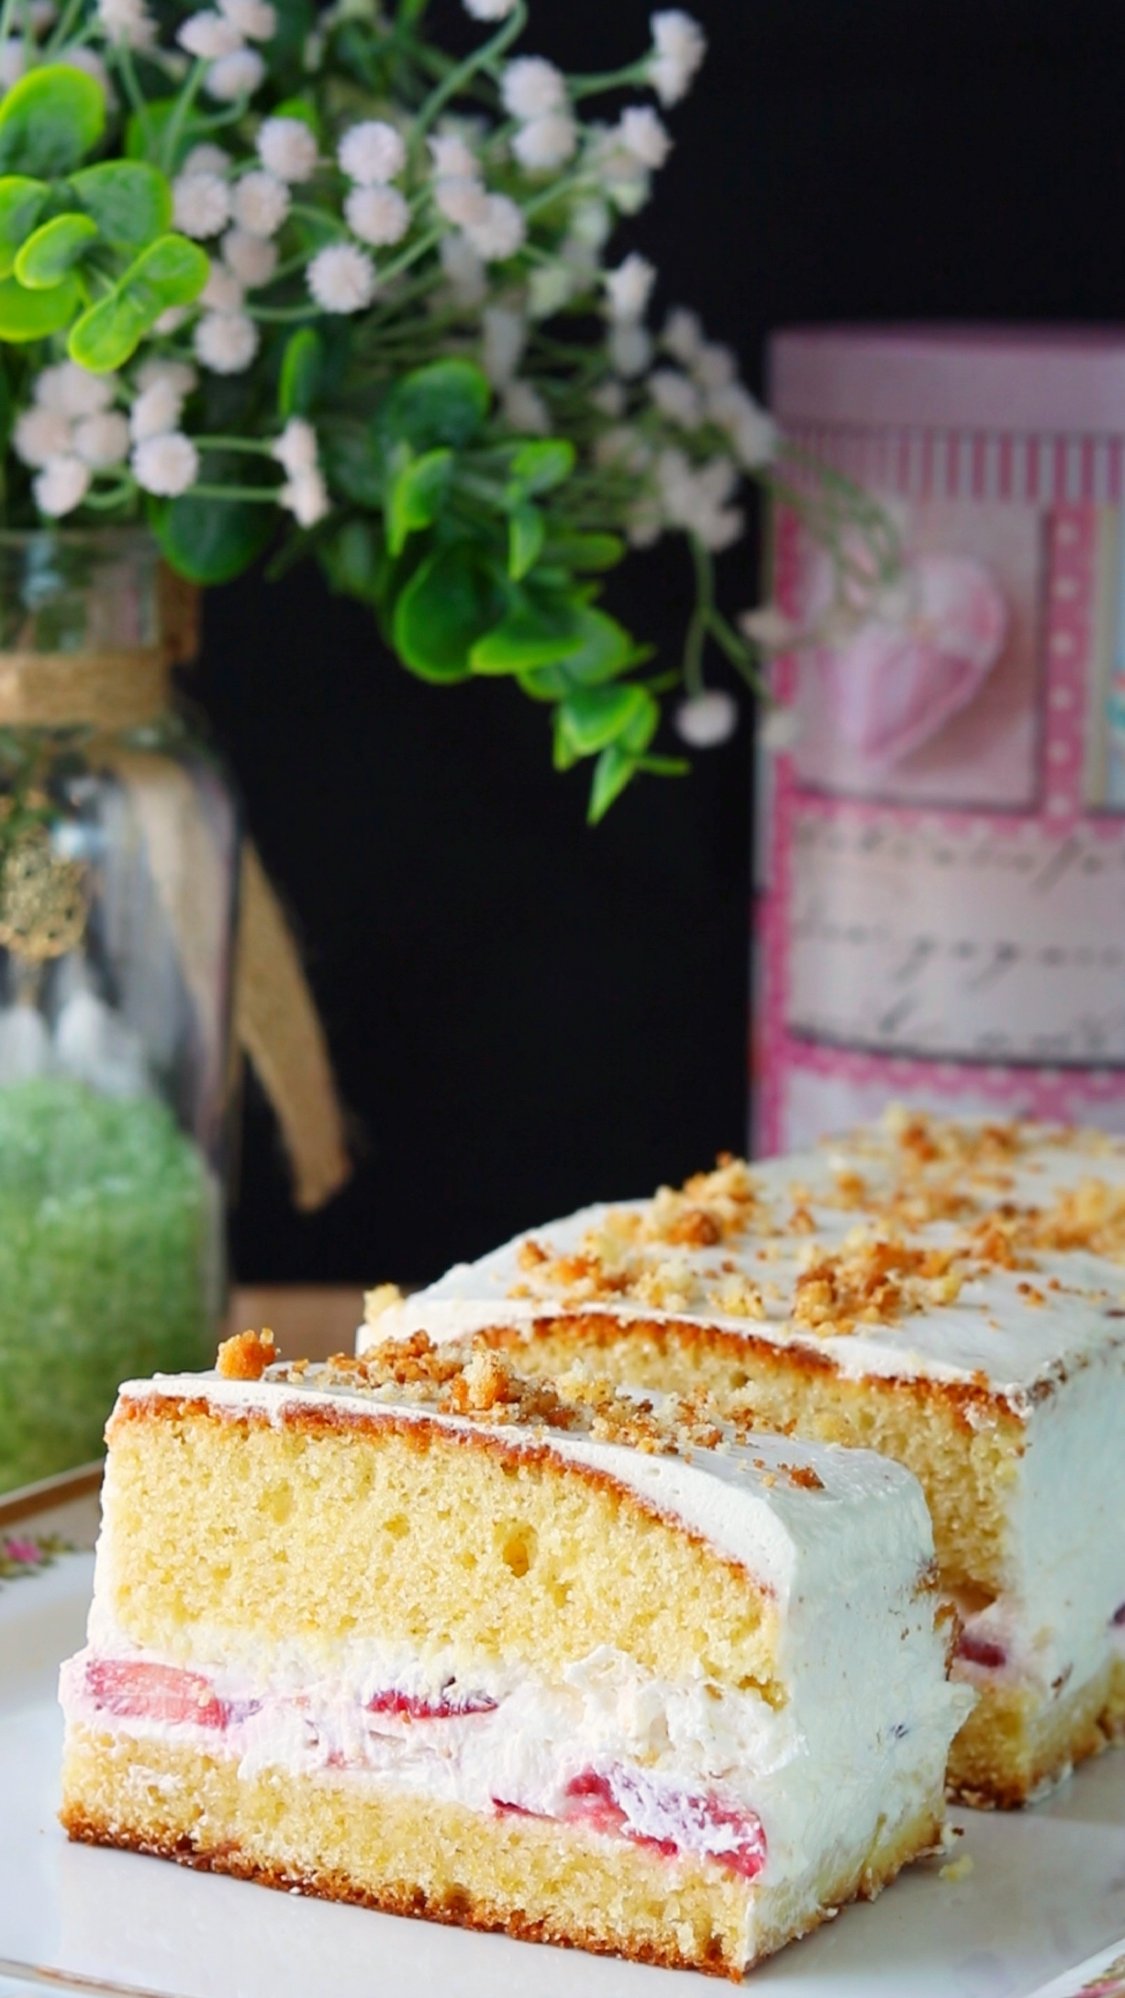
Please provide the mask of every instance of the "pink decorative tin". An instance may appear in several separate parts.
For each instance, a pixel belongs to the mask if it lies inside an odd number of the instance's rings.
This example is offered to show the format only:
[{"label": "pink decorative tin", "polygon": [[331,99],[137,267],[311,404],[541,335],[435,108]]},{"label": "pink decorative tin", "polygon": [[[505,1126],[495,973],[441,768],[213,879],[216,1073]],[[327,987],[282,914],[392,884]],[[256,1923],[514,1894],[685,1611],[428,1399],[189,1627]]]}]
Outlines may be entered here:
[{"label": "pink decorative tin", "polygon": [[[1125,331],[903,328],[798,329],[777,335],[772,348],[772,406],[789,440],[876,493],[898,524],[905,560],[899,607],[875,611],[831,642],[796,650],[775,663],[776,692],[797,711],[796,746],[763,760],[755,1081],[758,1148],[783,1150],[877,1112],[891,1099],[971,1113],[1035,1115],[1125,1129]],[[782,609],[806,624],[824,589],[824,560],[790,511],[776,520],[774,594]]]}]

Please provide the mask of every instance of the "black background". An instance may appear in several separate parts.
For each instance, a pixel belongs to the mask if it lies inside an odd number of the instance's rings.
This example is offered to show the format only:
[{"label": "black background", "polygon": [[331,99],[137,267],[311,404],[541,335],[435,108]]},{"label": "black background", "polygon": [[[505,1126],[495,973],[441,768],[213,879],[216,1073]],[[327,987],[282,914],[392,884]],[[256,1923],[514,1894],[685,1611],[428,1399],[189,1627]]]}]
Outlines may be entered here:
[{"label": "black background", "polygon": [[[210,595],[197,694],[235,770],[255,837],[298,927],[356,1131],[359,1163],[352,1185],[318,1216],[296,1216],[271,1118],[252,1084],[246,1094],[234,1254],[241,1277],[424,1280],[514,1230],[597,1196],[634,1194],[745,1141],[750,821],[749,724],[684,782],[636,785],[596,833],[584,828],[584,779],[552,775],[543,712],[502,684],[438,689],[417,684],[384,653],[362,610],[329,596],[311,569],[268,588],[257,576]],[[677,142],[652,206],[621,232],[660,266],[659,304],[693,302],[759,386],[767,330],[798,319],[1114,320],[1125,314],[1125,7],[1105,0],[694,0],[712,50],[694,94],[668,116]],[[616,67],[647,45],[648,0],[534,0],[526,47],[583,71]],[[675,659],[687,601],[686,556],[671,543],[614,579],[612,606]],[[732,610],[756,600],[755,553],[748,544],[723,559],[723,597]],[[452,3],[434,11],[460,37],[464,19]]]}]

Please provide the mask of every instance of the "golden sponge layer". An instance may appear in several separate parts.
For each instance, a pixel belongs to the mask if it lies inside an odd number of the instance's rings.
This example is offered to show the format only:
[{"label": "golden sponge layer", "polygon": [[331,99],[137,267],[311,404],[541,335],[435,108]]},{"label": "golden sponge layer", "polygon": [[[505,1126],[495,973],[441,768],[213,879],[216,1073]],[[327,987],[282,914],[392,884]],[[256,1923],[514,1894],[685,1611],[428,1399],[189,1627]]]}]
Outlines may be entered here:
[{"label": "golden sponge layer", "polygon": [[[983,1390],[958,1388],[922,1379],[847,1379],[812,1355],[755,1338],[656,1321],[623,1323],[608,1315],[571,1313],[566,1319],[542,1320],[530,1336],[508,1330],[477,1335],[485,1343],[513,1351],[521,1373],[555,1377],[583,1359],[617,1384],[692,1397],[706,1391],[731,1410],[752,1406],[759,1428],[880,1452],[909,1468],[921,1481],[930,1509],[942,1581],[950,1589],[996,1593],[1001,1587],[1008,1496],[1023,1448],[1023,1424]],[[987,1423],[974,1427],[968,1411],[987,1401]]]},{"label": "golden sponge layer", "polygon": [[367,1413],[351,1417],[307,1407],[275,1426],[262,1417],[155,1398],[121,1405],[111,1424],[105,1506],[112,1612],[133,1642],[177,1663],[208,1662],[217,1636],[231,1661],[256,1662],[264,1645],[299,1641],[310,1656],[334,1660],[345,1642],[369,1638],[419,1654],[452,1650],[470,1658],[522,1663],[550,1676],[600,1645],[614,1646],[663,1678],[703,1669],[716,1683],[779,1698],[773,1665],[778,1623],[772,1599],[748,1575],[599,1472],[567,1464],[532,1443]]},{"label": "golden sponge layer", "polygon": [[964,1800],[985,1808],[1021,1806],[1071,1767],[1125,1737],[1125,1660],[1109,1663],[1093,1680],[1044,1709],[1042,1701],[1022,1687],[988,1686],[953,1743],[949,1779]]},{"label": "golden sponge layer", "polygon": [[382,1909],[732,1977],[812,1927],[849,1898],[873,1898],[909,1860],[933,1846],[940,1832],[941,1800],[933,1799],[910,1822],[881,1827],[870,1850],[797,1887],[762,1888],[712,1863],[668,1858],[627,1841],[519,1815],[483,1817],[459,1806],[325,1776],[293,1778],[276,1769],[240,1780],[235,1759],[211,1756],[186,1746],[108,1736],[72,1723],[67,1735],[62,1821],[73,1838],[161,1854],[190,1864]]}]

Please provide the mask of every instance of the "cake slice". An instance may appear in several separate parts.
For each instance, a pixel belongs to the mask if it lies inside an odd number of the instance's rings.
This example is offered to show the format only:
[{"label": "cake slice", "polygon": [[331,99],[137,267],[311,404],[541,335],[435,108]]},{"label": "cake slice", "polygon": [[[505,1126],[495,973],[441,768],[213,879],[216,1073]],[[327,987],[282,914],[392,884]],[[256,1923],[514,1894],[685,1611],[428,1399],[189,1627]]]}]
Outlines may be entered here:
[{"label": "cake slice", "polygon": [[683,1410],[667,1420],[596,1387],[574,1402],[482,1355],[462,1370],[415,1339],[388,1365],[351,1361],[284,1368],[248,1335],[220,1355],[225,1372],[126,1384],[112,1419],[88,1647],[62,1669],[66,1729],[62,1821],[73,1838],[123,1846],[313,1894],[733,1977],[858,1894],[869,1898],[941,1835],[946,1750],[969,1697],[947,1681],[950,1621],[934,1590],[931,1525],[915,1478],[873,1455],[756,1436],[741,1443]]},{"label": "cake slice", "polygon": [[1102,1134],[1016,1124],[962,1125],[895,1112],[882,1123],[810,1155],[748,1166],[732,1160],[646,1202],[590,1209],[527,1235],[405,1300],[389,1286],[371,1294],[360,1350],[424,1326],[433,1340],[509,1350],[522,1371],[553,1373],[582,1357],[621,1383],[676,1392],[708,1390],[728,1413],[751,1404],[763,1426],[883,1451],[917,1473],[930,1503],[942,1584],[964,1619],[956,1673],[982,1696],[952,1749],[951,1781],[968,1802],[1010,1806],[1026,1802],[1125,1728],[1125,1145]]}]

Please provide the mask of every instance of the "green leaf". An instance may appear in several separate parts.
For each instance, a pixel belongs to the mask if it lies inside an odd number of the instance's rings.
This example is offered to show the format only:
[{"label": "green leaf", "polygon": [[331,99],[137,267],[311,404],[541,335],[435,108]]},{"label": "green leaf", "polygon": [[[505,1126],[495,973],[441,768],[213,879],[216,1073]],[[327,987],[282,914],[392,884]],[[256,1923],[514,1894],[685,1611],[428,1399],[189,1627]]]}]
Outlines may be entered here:
[{"label": "green leaf", "polygon": [[553,731],[552,760],[555,770],[562,773],[572,768],[579,761],[579,757],[570,740],[561,708],[556,708],[552,718]]},{"label": "green leaf", "polygon": [[578,621],[579,614],[565,598],[553,600],[533,597],[521,592],[513,598],[501,621],[473,645],[470,662],[473,672],[486,675],[521,674],[534,668],[564,660],[583,643]]},{"label": "green leaf", "polygon": [[392,622],[392,642],[402,662],[419,677],[432,682],[454,682],[470,677],[470,656],[475,643],[497,620],[503,608],[503,598],[495,576],[474,543],[463,540],[439,549],[425,559],[397,597]]},{"label": "green leaf", "polygon": [[98,226],[87,215],[63,214],[37,228],[24,244],[15,261],[15,276],[21,284],[36,291],[57,286],[70,272],[93,242],[99,240]]},{"label": "green leaf", "polygon": [[[148,100],[144,113],[133,111],[126,120],[124,150],[127,159],[140,161],[146,160],[152,152],[163,152],[163,141],[168,125],[178,111],[179,94]],[[195,142],[197,135],[185,129],[182,134],[174,165],[178,167],[182,158]]]},{"label": "green leaf", "polygon": [[613,744],[602,751],[594,768],[587,817],[588,824],[594,825],[599,823],[636,774],[638,767],[637,760]]},{"label": "green leaf", "polygon": [[576,533],[549,536],[547,551],[549,559],[560,562],[577,571],[602,571],[614,567],[623,560],[627,552],[626,543],[619,536],[603,533]]},{"label": "green leaf", "polygon": [[358,505],[375,509],[383,507],[385,495],[385,482],[381,457],[370,429],[367,425],[348,419],[335,419],[329,424],[324,424],[320,431],[321,453],[330,485]]},{"label": "green leaf", "polygon": [[323,359],[323,345],[315,329],[311,327],[302,327],[292,334],[286,344],[281,365],[278,394],[279,412],[283,419],[296,415],[307,416],[313,405],[320,383]]},{"label": "green leaf", "polygon": [[51,190],[44,182],[24,176],[14,175],[0,178],[0,279],[9,276],[20,248],[37,223]]},{"label": "green leaf", "polygon": [[113,291],[85,312],[71,332],[68,348],[72,360],[98,373],[117,369],[133,355],[140,341],[167,308],[192,302],[205,287],[210,267],[206,254],[187,238],[170,232],[150,244],[126,271]]},{"label": "green leaf", "polygon": [[105,126],[105,98],[100,85],[84,72],[61,62],[30,69],[0,99],[0,174],[20,173],[50,179],[69,173],[100,140]]},{"label": "green leaf", "polygon": [[378,421],[380,431],[389,442],[404,440],[421,453],[443,445],[457,449],[473,441],[484,423],[492,397],[488,378],[474,362],[454,357],[427,364],[410,372],[394,385],[383,402]]},{"label": "green leaf", "polygon": [[639,770],[650,774],[666,777],[680,777],[690,775],[692,767],[690,760],[686,758],[658,755],[641,755],[637,760]]},{"label": "green leaf", "polygon": [[659,721],[659,711],[656,703],[642,686],[631,684],[582,689],[568,696],[559,711],[561,723],[570,744],[579,757],[595,754],[614,742],[620,742],[622,747],[634,751],[647,747],[647,741],[634,743],[632,735],[642,736],[647,728],[649,741]]},{"label": "green leaf", "polygon": [[319,140],[321,132],[321,123],[316,107],[308,98],[301,96],[291,96],[276,105],[271,112],[271,116],[301,121]]},{"label": "green leaf", "polygon": [[637,647],[627,630],[608,614],[594,607],[582,606],[575,613],[574,624],[579,643],[561,663],[545,665],[521,676],[521,687],[535,699],[562,700],[577,687],[601,685],[645,656],[645,648]]},{"label": "green leaf", "polygon": [[439,447],[418,457],[406,457],[393,476],[387,498],[386,530],[388,547],[393,556],[399,555],[410,535],[433,524],[444,503],[449,488],[454,458],[452,451]]},{"label": "green leaf", "polygon": [[72,320],[82,305],[82,290],[76,279],[70,278],[46,291],[27,290],[12,276],[0,282],[0,340],[15,343],[32,341],[60,331]]},{"label": "green leaf", "polygon": [[384,560],[378,530],[367,520],[352,516],[333,535],[322,537],[317,546],[318,557],[332,589],[368,602],[375,602],[380,595],[384,571]]},{"label": "green leaf", "polygon": [[170,229],[173,212],[173,197],[169,181],[157,168],[146,161],[106,161],[71,175],[70,186],[84,211],[91,216],[105,238],[114,244],[138,249]]},{"label": "green leaf", "polygon": [[570,475],[576,460],[575,448],[568,440],[559,438],[529,440],[519,445],[513,454],[510,463],[510,475],[512,487],[528,494],[542,493],[559,485]]},{"label": "green leaf", "polygon": [[[276,509],[266,504],[196,498],[189,493],[175,499],[149,501],[149,520],[163,554],[175,571],[201,586],[228,582],[248,567],[267,548],[277,525]],[[208,453],[205,457],[200,477],[210,485],[221,484],[225,477],[243,477],[236,461],[219,453]]]},{"label": "green leaf", "polygon": [[509,519],[509,539],[508,572],[513,581],[521,580],[534,566],[542,549],[545,537],[545,524],[541,512],[529,503],[517,507]]}]

